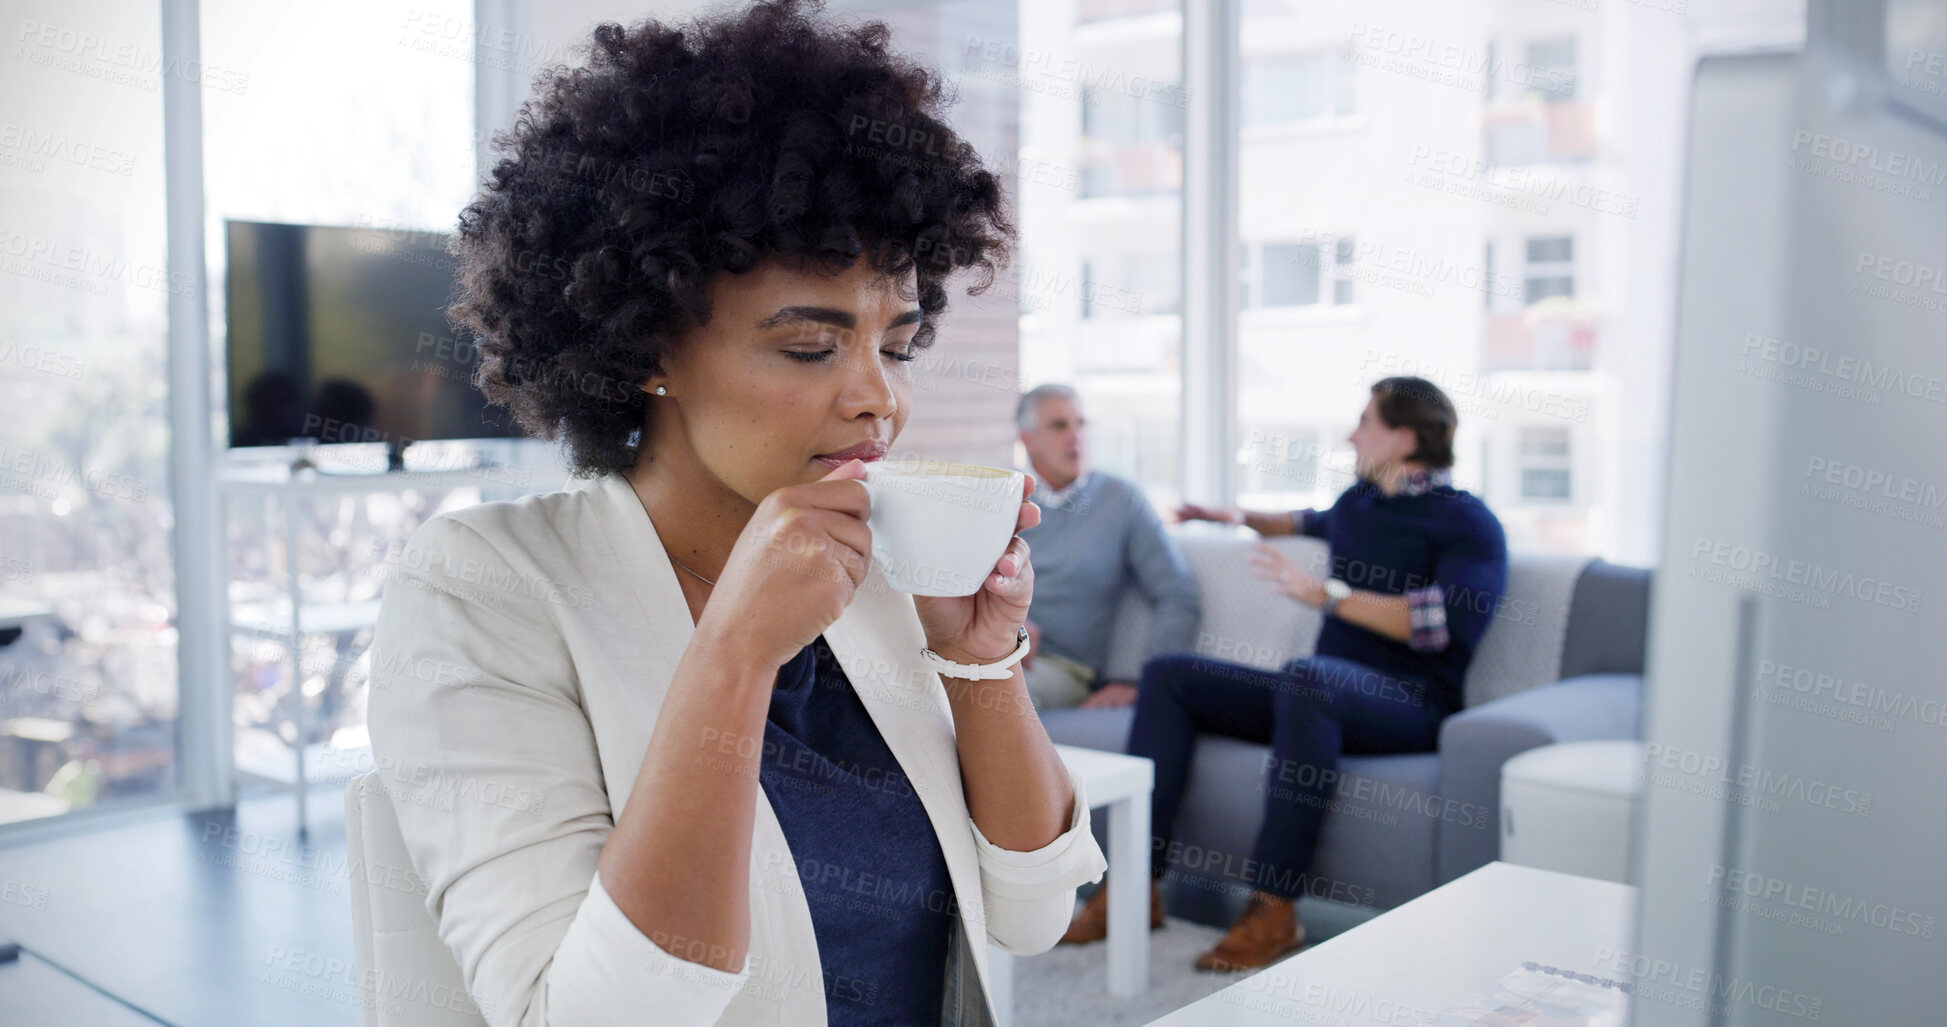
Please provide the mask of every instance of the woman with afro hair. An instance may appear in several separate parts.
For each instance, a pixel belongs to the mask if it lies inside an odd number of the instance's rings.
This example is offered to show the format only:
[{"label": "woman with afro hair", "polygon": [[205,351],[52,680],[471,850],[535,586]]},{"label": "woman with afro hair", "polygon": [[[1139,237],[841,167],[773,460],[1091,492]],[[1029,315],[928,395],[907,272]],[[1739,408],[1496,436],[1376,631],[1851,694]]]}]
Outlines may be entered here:
[{"label": "woman with afro hair", "polygon": [[[576,487],[444,513],[423,524],[391,563],[372,655],[369,724],[376,764],[438,934],[479,1014],[496,1027],[704,1024],[988,1024],[987,944],[1025,955],[1052,947],[1072,915],[1076,887],[1103,875],[1081,782],[1064,768],[1034,712],[1018,664],[1007,679],[943,678],[919,658],[923,647],[964,665],[1002,662],[1015,652],[1035,582],[1027,545],[1017,535],[974,595],[934,598],[894,592],[872,563],[863,463],[885,456],[913,411],[912,360],[935,339],[952,275],[970,272],[975,292],[991,283],[1012,233],[1000,181],[942,119],[948,101],[939,75],[891,53],[885,24],[837,25],[811,2],[785,0],[707,14],[687,25],[597,26],[582,66],[549,68],[522,109],[454,240],[462,271],[450,312],[477,340],[476,385],[534,435],[562,442]],[[1027,481],[1015,530],[1039,523]]]}]

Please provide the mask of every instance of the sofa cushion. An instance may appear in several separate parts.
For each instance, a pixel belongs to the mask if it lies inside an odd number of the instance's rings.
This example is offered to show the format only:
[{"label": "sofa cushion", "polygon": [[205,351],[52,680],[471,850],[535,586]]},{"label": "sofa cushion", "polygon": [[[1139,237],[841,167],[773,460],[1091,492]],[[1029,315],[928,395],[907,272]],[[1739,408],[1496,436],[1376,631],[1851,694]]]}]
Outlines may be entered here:
[{"label": "sofa cushion", "polygon": [[1590,559],[1585,556],[1521,553],[1510,556],[1507,588],[1470,663],[1464,685],[1463,705],[1470,707],[1558,680],[1575,582]]},{"label": "sofa cushion", "polygon": [[1594,674],[1642,674],[1644,670],[1652,573],[1649,569],[1615,565],[1599,559],[1592,561],[1577,580],[1566,633],[1560,676],[1566,678]]},{"label": "sofa cushion", "polygon": [[[1248,559],[1256,539],[1228,532],[1199,530],[1171,532],[1196,578],[1202,610],[1193,650],[1199,654],[1270,670],[1312,651],[1323,616],[1318,610],[1277,594],[1271,583],[1255,577]],[[1138,588],[1128,586],[1122,596],[1105,669],[1105,680],[1136,682],[1149,645],[1150,603]],[[1328,548],[1322,540],[1297,535],[1268,540],[1271,545],[1312,573],[1323,575],[1328,567]]]}]

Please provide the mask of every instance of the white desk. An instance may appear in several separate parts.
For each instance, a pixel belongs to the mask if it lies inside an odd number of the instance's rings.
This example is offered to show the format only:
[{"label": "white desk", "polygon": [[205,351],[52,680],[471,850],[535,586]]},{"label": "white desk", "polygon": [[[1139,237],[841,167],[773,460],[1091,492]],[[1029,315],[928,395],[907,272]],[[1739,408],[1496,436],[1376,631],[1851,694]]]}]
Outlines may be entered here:
[{"label": "white desk", "polygon": [[29,600],[0,596],[0,649],[4,649],[16,642],[23,632],[24,625],[32,621],[54,616],[56,610],[51,605]]},{"label": "white desk", "polygon": [[[1142,994],[1148,983],[1149,916],[1147,883],[1150,867],[1150,799],[1153,786],[1153,763],[1149,759],[1058,743],[1055,748],[1063,761],[1081,780],[1092,810],[1107,806],[1109,845],[1105,854],[1112,876],[1124,884],[1109,894],[1107,926],[1108,992],[1125,998]],[[990,991],[1000,1027],[1012,1024],[1013,954],[989,944]]]},{"label": "white desk", "polygon": [[18,628],[31,621],[53,616],[56,610],[50,605],[45,603],[11,597],[0,596],[0,630],[8,630]]},{"label": "white desk", "polygon": [[54,816],[68,812],[71,806],[67,800],[40,792],[25,792],[0,787],[0,824],[11,823]]},{"label": "white desk", "polygon": [[1496,861],[1156,1021],[1152,1025],[1244,1027],[1321,1023],[1359,1027],[1416,1023],[1469,1000],[1527,960],[1613,978],[1614,968],[1598,965],[1598,952],[1630,951],[1637,891],[1630,886]]}]

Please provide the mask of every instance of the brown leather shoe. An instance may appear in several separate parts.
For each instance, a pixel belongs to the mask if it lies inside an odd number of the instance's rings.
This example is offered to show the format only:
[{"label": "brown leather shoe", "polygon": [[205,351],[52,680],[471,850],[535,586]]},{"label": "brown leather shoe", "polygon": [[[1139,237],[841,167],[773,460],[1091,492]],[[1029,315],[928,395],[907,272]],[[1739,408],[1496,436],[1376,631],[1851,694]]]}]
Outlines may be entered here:
[{"label": "brown leather shoe", "polygon": [[[1067,931],[1059,940],[1058,944],[1082,944],[1105,939],[1107,935],[1107,883],[1097,889],[1075,915]],[[1150,885],[1150,926],[1152,930],[1164,927],[1165,919],[1163,899],[1157,883],[1152,879]]]},{"label": "brown leather shoe", "polygon": [[1263,891],[1254,891],[1249,904],[1227,933],[1213,948],[1196,959],[1195,966],[1200,970],[1224,972],[1260,968],[1304,946],[1304,931],[1292,901]]}]

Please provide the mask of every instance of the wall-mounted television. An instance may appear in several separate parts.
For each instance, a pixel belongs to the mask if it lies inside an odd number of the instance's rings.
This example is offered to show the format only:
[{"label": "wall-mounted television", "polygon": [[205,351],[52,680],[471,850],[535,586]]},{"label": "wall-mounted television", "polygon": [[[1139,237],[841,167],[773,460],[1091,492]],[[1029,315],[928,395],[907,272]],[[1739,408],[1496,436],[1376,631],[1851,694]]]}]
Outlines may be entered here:
[{"label": "wall-mounted television", "polygon": [[454,290],[457,259],[446,252],[447,234],[414,230],[281,224],[231,220],[227,222],[227,353],[230,447],[285,446],[294,442],[386,444],[396,467],[405,447],[416,441],[518,437],[522,434],[506,410],[489,404],[470,381],[479,358],[468,335],[455,331],[442,312]]}]

